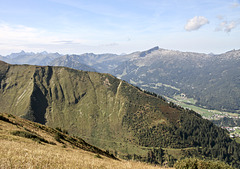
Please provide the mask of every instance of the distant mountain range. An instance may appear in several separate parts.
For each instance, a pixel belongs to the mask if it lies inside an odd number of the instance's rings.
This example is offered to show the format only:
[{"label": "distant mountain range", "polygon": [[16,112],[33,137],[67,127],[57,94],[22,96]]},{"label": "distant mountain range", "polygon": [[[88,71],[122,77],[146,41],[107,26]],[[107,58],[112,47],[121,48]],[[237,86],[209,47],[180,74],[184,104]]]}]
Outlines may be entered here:
[{"label": "distant mountain range", "polygon": [[187,98],[192,98],[196,101],[195,105],[207,108],[238,113],[240,112],[240,60],[240,50],[233,50],[219,55],[177,51],[162,49],[155,47],[149,50],[141,52],[136,52],[129,54],[122,55],[110,54],[99,54],[87,53],[80,55],[61,55],[57,53],[51,54],[44,52],[35,54],[22,52],[9,55],[5,57],[0,57],[0,59],[9,63],[44,65],[65,66],[81,70],[105,73],[109,73],[141,88],[158,94],[173,98],[176,95],[184,94]]},{"label": "distant mountain range", "polygon": [[163,95],[170,97],[183,93],[188,97],[196,99],[196,105],[209,108],[210,109],[216,109],[224,111],[236,112],[240,112],[240,50],[234,50],[218,55],[175,51],[155,48],[145,52],[135,53],[133,58],[125,62],[113,70],[111,73],[116,76],[144,89]]},{"label": "distant mountain range", "polygon": [[[50,64],[51,65],[59,66],[59,62],[64,62],[66,63],[60,66],[72,67],[70,68],[74,68],[76,67],[68,66],[70,61],[71,62],[75,62],[87,65],[91,67],[97,71],[98,72],[105,73],[109,73],[124,62],[132,58],[127,55],[105,54],[102,54],[84,53],[86,54],[78,55],[72,55],[62,56],[53,60]],[[78,69],[81,70],[83,69]]]},{"label": "distant mountain range", "polygon": [[25,64],[36,65],[45,66],[49,65],[54,66],[63,66],[86,71],[95,71],[105,73],[111,72],[114,69],[121,64],[121,63],[130,59],[127,55],[105,54],[99,54],[87,53],[80,55],[64,55],[57,53],[53,53],[43,52],[39,53],[27,52],[22,51],[18,53],[13,53],[9,55],[5,56],[0,56],[0,60],[12,64]]},{"label": "distant mountain range", "polygon": [[228,132],[216,126],[196,113],[190,110],[186,110],[172,103],[169,103],[161,97],[144,91],[127,83],[109,74],[82,71],[64,67],[21,65],[12,65],[0,61],[0,112],[10,113],[54,128],[57,127],[66,130],[73,135],[79,136],[91,144],[101,148],[108,149],[123,158],[132,159],[150,162],[157,164],[161,164],[166,161],[171,167],[177,159],[185,157],[196,157],[210,159],[219,159],[239,168],[240,147],[238,143],[231,139]]},{"label": "distant mountain range", "polygon": [[84,64],[81,62],[79,60],[76,56],[65,55],[60,57],[59,57],[51,61],[49,64],[53,66],[61,66],[68,67],[79,70],[95,72],[97,71],[93,68],[85,64]]},{"label": "distant mountain range", "polygon": [[19,53],[13,53],[9,55],[5,56],[0,56],[0,60],[4,61],[8,63],[15,64],[23,64],[40,65],[49,65],[51,61],[63,55],[59,54],[60,53],[53,53],[43,52],[39,53],[27,52],[22,51]]}]

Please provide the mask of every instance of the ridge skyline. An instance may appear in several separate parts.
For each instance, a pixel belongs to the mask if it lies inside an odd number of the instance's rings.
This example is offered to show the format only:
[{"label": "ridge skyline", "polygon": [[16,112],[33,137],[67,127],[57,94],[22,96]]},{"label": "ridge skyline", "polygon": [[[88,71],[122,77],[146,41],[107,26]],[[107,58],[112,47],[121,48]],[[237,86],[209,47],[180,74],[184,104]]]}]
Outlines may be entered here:
[{"label": "ridge skyline", "polygon": [[120,54],[116,52],[114,53],[115,52],[96,53],[89,51],[90,52],[78,53],[62,53],[57,51],[53,52],[47,50],[37,51],[31,51],[21,50],[14,52],[13,52],[6,54],[1,54],[0,52],[0,57],[7,57],[11,55],[12,54],[21,54],[19,53],[28,54],[58,54],[62,56],[67,55],[75,55],[92,54],[99,55],[104,54],[108,54],[123,55],[129,55],[138,52],[142,52],[150,50],[155,48],[159,48],[156,50],[163,50],[179,52],[186,53],[194,53],[210,55],[219,55],[233,51],[237,51],[240,50],[240,48],[237,49],[235,48],[230,49],[225,51],[221,53],[217,53],[211,52],[211,51],[207,53],[203,52],[192,51],[188,51],[173,49],[164,48],[157,46],[155,46],[150,48],[139,50],[134,51],[127,53],[123,53],[125,52],[120,53]]}]

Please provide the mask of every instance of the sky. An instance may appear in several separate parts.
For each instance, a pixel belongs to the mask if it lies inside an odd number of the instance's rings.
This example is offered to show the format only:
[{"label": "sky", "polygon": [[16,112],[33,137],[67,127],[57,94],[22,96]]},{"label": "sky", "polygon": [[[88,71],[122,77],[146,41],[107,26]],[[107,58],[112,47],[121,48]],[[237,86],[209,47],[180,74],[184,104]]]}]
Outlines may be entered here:
[{"label": "sky", "polygon": [[120,54],[146,50],[156,46],[166,49],[194,52],[220,54],[235,49],[240,49],[240,0],[136,0],[0,0],[0,55],[5,55],[23,50],[27,52],[40,52],[44,51],[65,54],[100,53],[113,53]]}]

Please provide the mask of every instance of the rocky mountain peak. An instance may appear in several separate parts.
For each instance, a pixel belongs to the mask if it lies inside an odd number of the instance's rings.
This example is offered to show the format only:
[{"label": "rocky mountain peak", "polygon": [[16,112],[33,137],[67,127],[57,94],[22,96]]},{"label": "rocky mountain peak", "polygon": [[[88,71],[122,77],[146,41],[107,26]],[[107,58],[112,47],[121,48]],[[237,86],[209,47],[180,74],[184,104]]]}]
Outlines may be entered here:
[{"label": "rocky mountain peak", "polygon": [[159,50],[159,47],[157,46],[155,47],[150,49],[146,51],[141,52],[139,56],[140,57],[144,57],[149,54],[156,50]]}]

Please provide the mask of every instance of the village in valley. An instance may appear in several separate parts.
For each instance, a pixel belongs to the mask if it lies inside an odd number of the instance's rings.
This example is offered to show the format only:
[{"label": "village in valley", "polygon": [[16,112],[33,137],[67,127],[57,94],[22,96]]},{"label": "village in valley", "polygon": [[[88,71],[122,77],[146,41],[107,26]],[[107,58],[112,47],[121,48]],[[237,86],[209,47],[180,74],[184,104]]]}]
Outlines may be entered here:
[{"label": "village in valley", "polygon": [[[197,101],[192,98],[188,98],[184,93],[179,94],[181,95],[175,95],[173,99],[168,97],[166,97],[167,99],[168,100],[178,105],[187,109],[191,109],[200,114],[204,119],[209,119],[207,120],[214,121],[224,119],[224,118],[231,119],[234,121],[240,121],[240,114],[234,113],[224,112],[216,110],[209,110],[205,108],[198,107],[194,105],[196,102]],[[237,137],[240,138],[240,126],[236,124],[237,125],[232,126],[220,125],[221,128],[225,129],[230,133],[230,137],[233,138]]]}]

